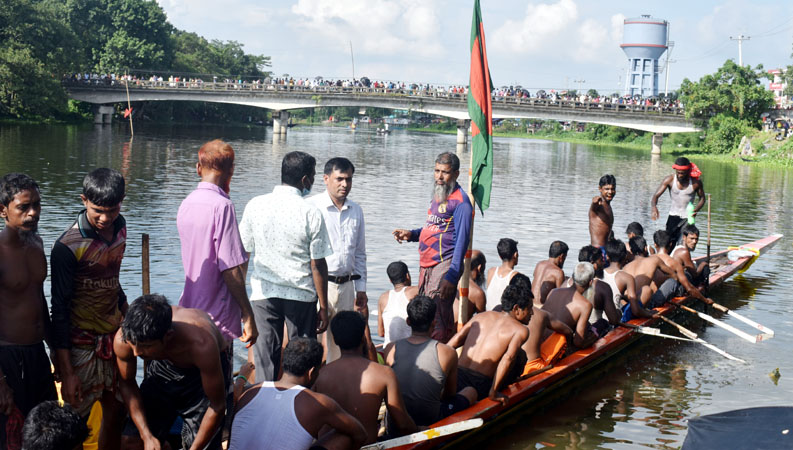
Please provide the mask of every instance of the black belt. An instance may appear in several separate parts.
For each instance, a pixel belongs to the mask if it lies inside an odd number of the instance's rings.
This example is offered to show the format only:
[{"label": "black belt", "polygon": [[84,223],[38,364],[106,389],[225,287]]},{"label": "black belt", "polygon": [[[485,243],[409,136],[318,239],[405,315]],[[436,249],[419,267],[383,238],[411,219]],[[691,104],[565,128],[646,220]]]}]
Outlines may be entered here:
[{"label": "black belt", "polygon": [[336,284],[343,284],[349,281],[352,281],[361,279],[361,275],[356,275],[338,276],[328,275],[328,281],[332,282]]}]

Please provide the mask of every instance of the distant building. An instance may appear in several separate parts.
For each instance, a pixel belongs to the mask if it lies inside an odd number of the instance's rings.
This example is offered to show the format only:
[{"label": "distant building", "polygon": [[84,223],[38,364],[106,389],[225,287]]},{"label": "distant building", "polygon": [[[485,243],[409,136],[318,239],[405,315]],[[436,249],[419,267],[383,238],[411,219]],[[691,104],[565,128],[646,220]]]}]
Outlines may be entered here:
[{"label": "distant building", "polygon": [[777,107],[782,108],[788,107],[790,104],[790,97],[785,95],[784,92],[788,85],[784,81],[783,76],[785,72],[785,69],[772,69],[767,72],[773,76],[773,80],[769,83],[769,88],[774,94],[774,99]]},{"label": "distant building", "polygon": [[621,47],[628,57],[628,67],[624,95],[649,97],[658,95],[658,79],[659,67],[658,60],[668,47],[668,22],[661,19],[655,19],[648,15],[644,15],[638,18],[624,19],[623,43]]}]

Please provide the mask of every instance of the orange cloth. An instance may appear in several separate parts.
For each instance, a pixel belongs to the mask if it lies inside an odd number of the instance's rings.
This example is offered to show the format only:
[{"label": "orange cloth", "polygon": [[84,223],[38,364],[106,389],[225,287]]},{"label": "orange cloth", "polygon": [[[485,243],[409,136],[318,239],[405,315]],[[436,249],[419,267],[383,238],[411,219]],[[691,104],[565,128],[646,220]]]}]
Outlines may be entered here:
[{"label": "orange cloth", "polygon": [[541,369],[555,362],[564,355],[568,341],[564,335],[555,332],[550,336],[541,344],[540,353],[540,357],[528,362],[524,368],[522,375],[523,377],[533,371]]}]

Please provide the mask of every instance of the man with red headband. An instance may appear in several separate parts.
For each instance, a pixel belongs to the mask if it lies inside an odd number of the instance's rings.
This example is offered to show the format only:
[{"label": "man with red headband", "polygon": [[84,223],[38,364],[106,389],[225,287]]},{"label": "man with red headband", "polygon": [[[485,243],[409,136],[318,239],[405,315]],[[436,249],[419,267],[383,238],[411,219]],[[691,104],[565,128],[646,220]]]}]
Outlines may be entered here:
[{"label": "man with red headband", "polygon": [[659,216],[657,205],[658,200],[663,193],[668,190],[670,194],[671,204],[666,226],[666,230],[669,234],[671,242],[676,243],[679,239],[682,227],[687,223],[687,204],[693,202],[695,195],[700,197],[694,208],[694,216],[704,206],[705,198],[703,183],[700,179],[701,173],[697,166],[684,157],[676,158],[673,168],[677,174],[666,176],[651,199],[651,220],[657,220]]}]

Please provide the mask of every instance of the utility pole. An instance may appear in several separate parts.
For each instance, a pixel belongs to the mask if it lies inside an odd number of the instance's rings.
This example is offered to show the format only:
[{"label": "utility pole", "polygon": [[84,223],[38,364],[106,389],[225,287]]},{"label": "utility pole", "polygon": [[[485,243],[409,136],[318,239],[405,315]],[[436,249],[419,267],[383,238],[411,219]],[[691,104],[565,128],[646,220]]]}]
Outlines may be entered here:
[{"label": "utility pole", "polygon": [[583,84],[584,83],[587,81],[582,79],[577,79],[573,81],[575,82],[573,83],[578,83],[578,90],[577,94],[581,95],[581,92]]},{"label": "utility pole", "polygon": [[742,56],[742,42],[745,40],[750,40],[751,37],[740,34],[737,38],[730,37],[731,40],[734,40],[738,42],[739,64],[742,68],[743,67]]},{"label": "utility pole", "polygon": [[352,44],[350,39],[349,43],[350,47],[351,59],[352,64],[352,68],[353,88],[355,85],[354,64],[354,62],[353,49]]}]

